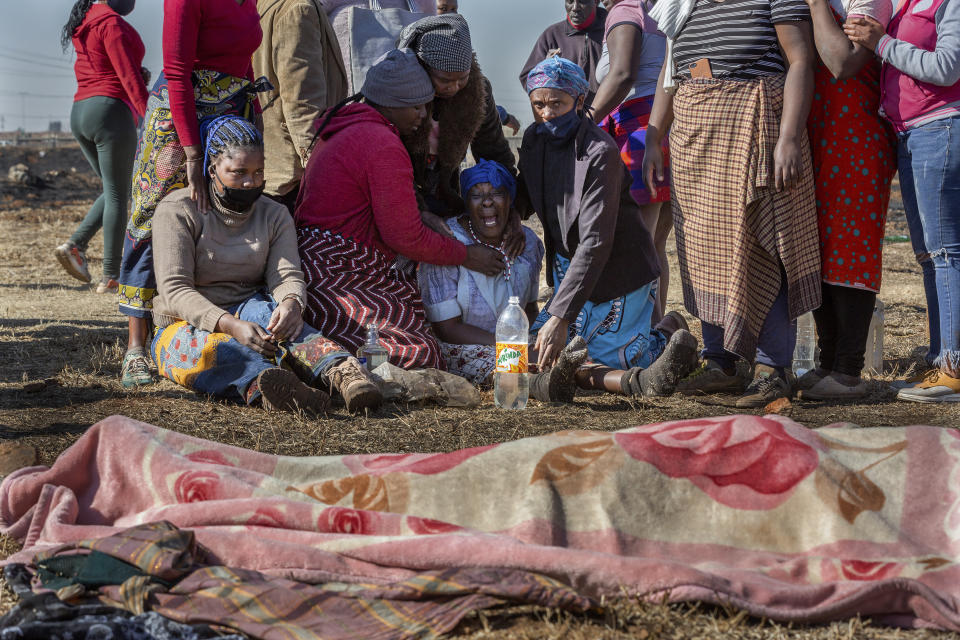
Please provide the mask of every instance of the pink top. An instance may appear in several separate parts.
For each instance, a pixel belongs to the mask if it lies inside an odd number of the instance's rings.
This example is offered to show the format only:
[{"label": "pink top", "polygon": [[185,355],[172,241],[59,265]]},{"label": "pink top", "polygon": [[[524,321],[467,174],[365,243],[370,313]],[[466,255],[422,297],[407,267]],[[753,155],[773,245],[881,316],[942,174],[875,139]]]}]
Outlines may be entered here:
[{"label": "pink top", "polygon": [[106,4],[93,4],[87,12],[82,22],[75,31],[72,41],[77,57],[74,67],[78,87],[74,98],[75,102],[96,96],[101,96],[119,99],[128,104],[136,119],[144,116],[148,94],[141,72],[141,65],[145,52],[143,42],[134,28]]},{"label": "pink top", "polygon": [[262,34],[255,0],[244,0],[241,5],[235,0],[164,0],[163,47],[164,73],[168,83],[170,108],[175,128],[183,146],[199,145],[201,141],[191,77],[192,70],[211,70],[253,80],[251,56],[260,45]]},{"label": "pink top", "polygon": [[466,247],[458,241],[430,230],[422,222],[413,187],[414,179],[412,163],[395,127],[376,110],[365,104],[351,104],[342,108],[325,127],[306,166],[295,216],[297,227],[315,226],[350,239],[359,244],[375,247],[391,260],[399,254],[416,261],[440,265],[459,265],[466,259]]}]

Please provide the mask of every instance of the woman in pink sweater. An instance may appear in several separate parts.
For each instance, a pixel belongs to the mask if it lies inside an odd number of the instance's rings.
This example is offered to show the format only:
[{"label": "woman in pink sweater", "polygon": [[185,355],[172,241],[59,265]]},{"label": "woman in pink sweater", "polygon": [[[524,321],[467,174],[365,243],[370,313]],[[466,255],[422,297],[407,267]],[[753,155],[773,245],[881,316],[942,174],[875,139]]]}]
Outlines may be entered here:
[{"label": "woman in pink sweater", "polygon": [[141,66],[145,48],[136,30],[122,18],[134,8],[134,0],[110,0],[106,1],[76,0],[62,35],[62,44],[65,51],[71,44],[77,55],[74,67],[77,81],[77,90],[71,112],[71,129],[93,170],[102,180],[103,190],[69,240],[56,248],[55,255],[68,274],[84,282],[91,282],[85,252],[88,242],[102,227],[104,246],[103,276],[97,288],[97,293],[116,292],[130,192],[130,177],[137,140],[136,123],[144,115],[147,99],[147,90]]},{"label": "woman in pink sweater", "polygon": [[252,80],[251,56],[260,44],[262,34],[255,0],[164,0],[163,49],[164,69],[150,93],[142,135],[134,163],[132,195],[133,205],[125,236],[118,291],[120,312],[128,316],[128,348],[122,366],[122,385],[127,388],[153,383],[146,346],[150,311],[157,287],[152,264],[152,221],[157,204],[174,189],[189,187],[191,196],[202,213],[210,208],[202,162],[198,120],[206,116],[228,114],[240,115],[252,121],[255,115],[255,86]]},{"label": "woman in pink sweater", "polygon": [[392,364],[406,368],[429,367],[444,368],[439,346],[427,323],[411,261],[445,265],[461,265],[489,274],[497,273],[505,267],[499,253],[480,246],[466,247],[454,238],[441,235],[423,225],[415,195],[412,163],[401,138],[415,132],[426,119],[426,107],[435,93],[429,77],[410,50],[394,50],[385,55],[369,72],[360,93],[333,108],[321,118],[314,149],[306,168],[296,214],[301,258],[307,282],[308,307],[304,318],[328,337],[355,351],[364,341],[366,324],[375,323]]}]

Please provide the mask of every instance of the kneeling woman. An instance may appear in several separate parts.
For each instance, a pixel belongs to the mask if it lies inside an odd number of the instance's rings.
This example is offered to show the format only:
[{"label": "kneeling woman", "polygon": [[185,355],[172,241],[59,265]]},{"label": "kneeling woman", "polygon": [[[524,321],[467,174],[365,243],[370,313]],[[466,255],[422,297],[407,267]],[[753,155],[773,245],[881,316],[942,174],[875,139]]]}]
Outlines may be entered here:
[{"label": "kneeling woman", "polygon": [[361,365],[340,346],[301,321],[306,290],[299,264],[295,230],[286,208],[261,195],[263,188],[263,143],[259,131],[246,120],[235,116],[223,116],[204,121],[202,130],[212,211],[201,215],[189,189],[174,190],[156,208],[153,241],[158,292],[153,311],[157,331],[151,349],[161,375],[199,392],[252,404],[260,399],[266,409],[301,410],[315,415],[326,410],[330,396],[315,387],[328,387],[341,392],[349,410],[380,405],[381,393]]},{"label": "kneeling woman", "polygon": [[429,77],[411,50],[392,50],[369,70],[360,93],[325,113],[319,125],[315,149],[307,165],[295,217],[298,229],[300,254],[307,281],[308,301],[306,319],[328,336],[354,351],[365,341],[367,323],[375,323],[391,364],[404,368],[444,367],[439,346],[428,326],[410,260],[441,265],[464,265],[488,275],[504,269],[500,253],[481,246],[464,247],[462,243],[424,227],[415,194],[413,166],[402,140],[422,127],[435,92]]},{"label": "kneeling woman", "polygon": [[655,395],[671,394],[676,383],[696,366],[696,340],[686,329],[680,315],[668,314],[660,327],[650,327],[656,300],[659,266],[653,241],[643,222],[640,209],[630,194],[631,180],[614,140],[582,113],[588,85],[581,67],[564,58],[547,58],[528,74],[527,87],[535,121],[525,132],[520,153],[520,169],[533,207],[543,224],[549,270],[548,279],[555,287],[554,295],[533,326],[540,369],[551,367],[571,336],[580,335],[586,340],[592,360],[609,368],[630,372],[621,382],[618,372],[597,370],[597,382],[609,377],[606,387],[622,386],[625,392]]}]

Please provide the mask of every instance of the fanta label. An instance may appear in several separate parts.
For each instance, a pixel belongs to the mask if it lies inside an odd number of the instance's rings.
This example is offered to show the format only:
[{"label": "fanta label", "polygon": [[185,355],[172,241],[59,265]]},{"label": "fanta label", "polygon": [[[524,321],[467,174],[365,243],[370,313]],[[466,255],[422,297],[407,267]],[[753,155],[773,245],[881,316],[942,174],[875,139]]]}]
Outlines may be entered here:
[{"label": "fanta label", "polygon": [[496,372],[503,373],[528,373],[528,345],[525,343],[498,343],[496,345]]}]

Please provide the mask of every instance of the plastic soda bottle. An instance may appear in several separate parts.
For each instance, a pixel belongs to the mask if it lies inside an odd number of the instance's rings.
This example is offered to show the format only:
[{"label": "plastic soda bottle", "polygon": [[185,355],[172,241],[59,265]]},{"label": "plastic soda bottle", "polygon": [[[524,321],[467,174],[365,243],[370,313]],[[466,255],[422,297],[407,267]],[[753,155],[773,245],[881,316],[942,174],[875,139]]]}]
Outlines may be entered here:
[{"label": "plastic soda bottle", "polygon": [[793,371],[795,375],[800,376],[816,367],[816,332],[815,323],[812,312],[808,312],[797,319],[797,327],[796,344],[793,359]]},{"label": "plastic soda bottle", "polygon": [[366,324],[367,335],[365,343],[358,349],[357,358],[370,372],[388,360],[388,350],[380,344],[377,325],[373,323]]},{"label": "plastic soda bottle", "polygon": [[877,298],[868,333],[866,346],[864,372],[879,374],[883,373],[883,357],[885,322],[885,304]]},{"label": "plastic soda bottle", "polygon": [[510,296],[508,305],[500,314],[496,327],[496,361],[494,377],[494,396],[496,407],[505,409],[520,410],[526,408],[529,392],[528,369],[528,340],[529,326],[526,314],[520,306],[518,297]]}]

